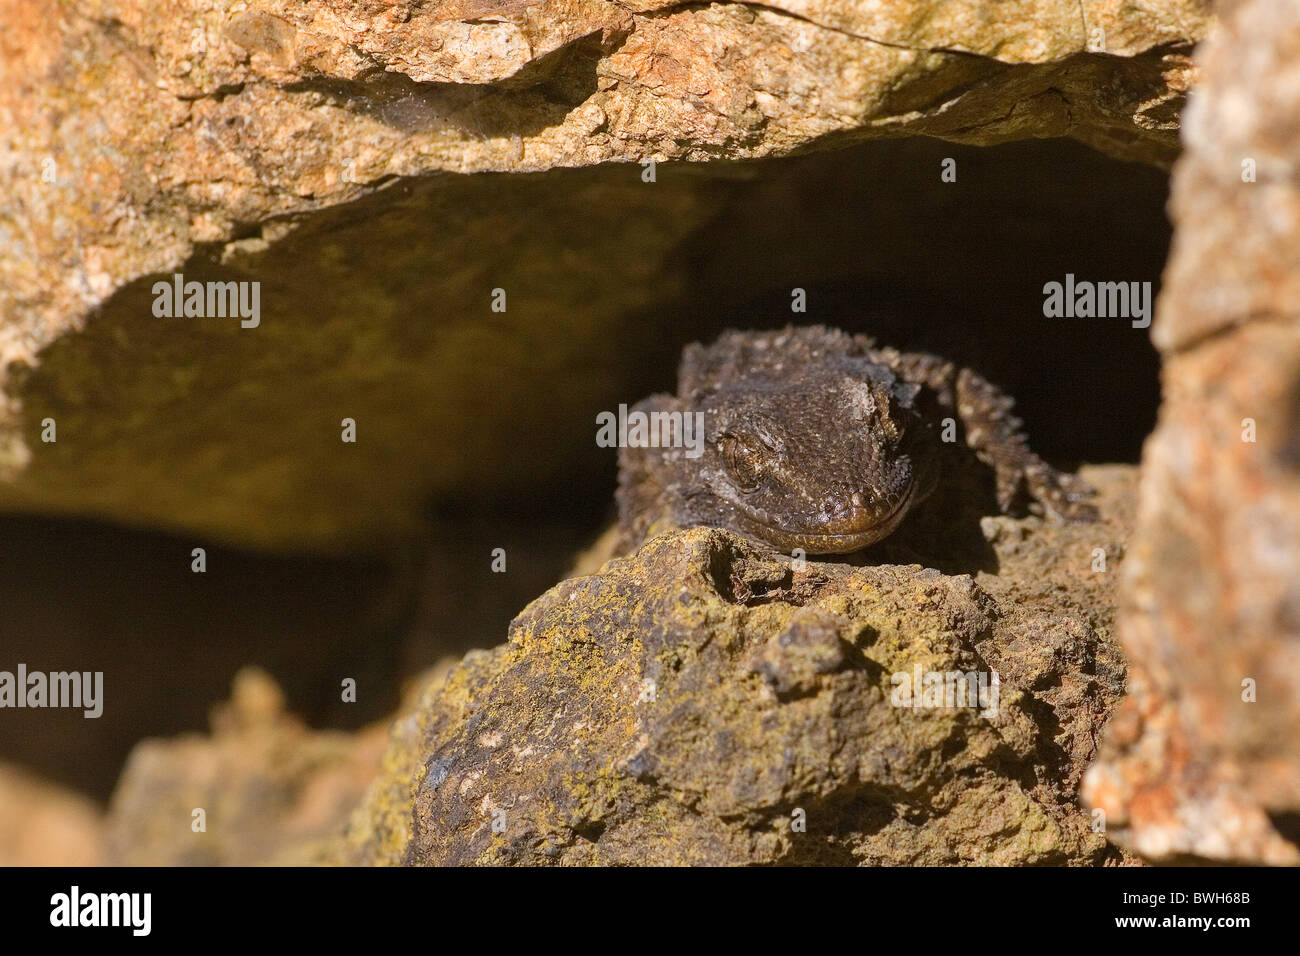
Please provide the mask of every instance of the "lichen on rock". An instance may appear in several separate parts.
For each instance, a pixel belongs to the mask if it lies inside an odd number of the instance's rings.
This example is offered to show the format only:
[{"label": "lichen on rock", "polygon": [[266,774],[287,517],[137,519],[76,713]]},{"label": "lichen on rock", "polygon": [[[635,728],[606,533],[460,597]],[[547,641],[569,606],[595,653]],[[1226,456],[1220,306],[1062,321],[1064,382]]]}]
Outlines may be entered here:
[{"label": "lichen on rock", "polygon": [[[1106,716],[1122,689],[1123,665],[1109,638],[1108,586],[1090,566],[1094,544],[1122,537],[1132,470],[1096,469],[1110,517],[1094,527],[1056,525],[1036,519],[999,519],[985,531],[1001,560],[997,574],[948,574],[914,565],[797,564],[723,530],[700,528],[670,531],[592,574],[566,579],[527,607],[511,625],[508,644],[466,657],[394,730],[384,771],[355,817],[343,859],[350,862],[408,864],[860,863],[865,864],[1098,864],[1123,860],[1075,802],[1076,788]],[[983,675],[1001,680],[995,697],[944,700],[899,696],[913,675]],[[1010,608],[1011,590],[1046,589]]]}]

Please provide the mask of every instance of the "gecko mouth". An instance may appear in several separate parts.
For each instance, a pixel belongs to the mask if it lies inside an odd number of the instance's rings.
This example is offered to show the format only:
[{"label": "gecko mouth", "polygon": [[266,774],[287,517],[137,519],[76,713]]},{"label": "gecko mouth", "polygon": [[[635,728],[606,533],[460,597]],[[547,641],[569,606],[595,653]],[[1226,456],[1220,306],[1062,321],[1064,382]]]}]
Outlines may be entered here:
[{"label": "gecko mouth", "polygon": [[879,517],[859,518],[854,521],[834,523],[838,525],[849,525],[848,530],[820,531],[797,531],[772,525],[763,521],[756,521],[762,527],[762,537],[771,544],[786,552],[799,548],[811,554],[842,554],[857,551],[887,536],[894,531],[904,518],[915,498],[916,486],[910,483],[906,491],[886,514]]}]

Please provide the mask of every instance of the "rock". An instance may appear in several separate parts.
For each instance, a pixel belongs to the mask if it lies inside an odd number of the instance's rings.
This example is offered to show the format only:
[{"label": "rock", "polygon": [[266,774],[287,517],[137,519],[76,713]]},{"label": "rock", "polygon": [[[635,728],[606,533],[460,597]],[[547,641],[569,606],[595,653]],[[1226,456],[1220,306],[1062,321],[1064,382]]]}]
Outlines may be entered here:
[{"label": "rock", "polygon": [[[407,532],[425,496],[509,485],[511,457],[554,446],[535,426],[537,399],[514,384],[525,373],[548,385],[578,369],[603,369],[589,395],[625,380],[601,347],[637,328],[627,316],[663,304],[682,282],[667,256],[727,199],[718,180],[700,175],[673,189],[641,189],[637,168],[583,176],[563,169],[645,161],[729,161],[918,134],[974,145],[1066,135],[1119,157],[1167,167],[1175,154],[1179,106],[1192,77],[1187,51],[1208,26],[1200,0],[1133,3],[967,0],[918,7],[793,0],[766,5],[460,0],[429,4],[268,0],[212,5],[182,0],[163,12],[140,0],[95,0],[74,13],[33,0],[10,0],[0,70],[0,466],[3,507],[104,517],[260,546],[359,549]],[[263,324],[248,330],[231,320],[159,319],[152,314],[152,284],[179,271],[190,281],[264,281]],[[459,450],[492,434],[485,461],[463,464]],[[358,444],[340,453],[342,419],[358,421]],[[503,316],[488,309],[498,287],[517,303]],[[42,441],[45,419],[58,423],[58,444]],[[588,411],[577,393],[562,412]]]},{"label": "rock", "polygon": [[[0,755],[44,777],[107,804],[132,748],[144,738],[166,738],[207,728],[213,706],[229,699],[232,681],[243,666],[258,666],[277,680],[291,711],[310,726],[354,730],[391,715],[400,702],[398,679],[438,657],[425,655],[406,668],[399,643],[412,625],[401,579],[373,560],[320,560],[206,546],[207,571],[192,573],[191,541],[118,527],[31,517],[0,519],[0,670],[80,671],[103,674],[103,714],[88,720],[80,708],[0,709]],[[491,615],[469,587],[460,588],[465,615],[477,611],[476,623],[446,615],[468,636],[495,640],[514,613],[542,588],[506,587],[495,587],[515,600],[513,608]],[[355,704],[340,701],[339,684],[344,676],[354,678],[361,689]]]},{"label": "rock", "polygon": [[1149,860],[1300,864],[1300,746],[1295,737],[1300,701],[1294,682],[1300,666],[1300,305],[1300,8],[1284,0],[1221,3],[1223,27],[1198,53],[1205,79],[1187,113],[1186,153],[1175,170],[1171,209],[1176,226],[1174,247],[1152,334],[1164,357],[1164,406],[1143,457],[1138,523],[1123,575],[1120,636],[1134,667],[1129,693],[1109,730],[1103,759],[1087,776],[1086,799],[1106,813],[1112,837]]},{"label": "rock", "polygon": [[[337,555],[386,550],[422,531],[421,510],[427,497],[543,490],[576,451],[591,448],[591,431],[557,440],[555,421],[589,420],[632,361],[610,344],[636,345],[635,316],[681,286],[664,264],[675,236],[697,224],[717,203],[696,203],[695,189],[651,190],[632,175],[621,183],[585,169],[546,186],[535,177],[499,178],[491,187],[469,178],[390,191],[379,210],[324,213],[266,251],[244,254],[239,270],[202,259],[183,265],[186,281],[260,281],[264,314],[259,329],[242,329],[237,319],[155,319],[149,278],[125,288],[83,332],[55,341],[35,368],[14,368],[24,400],[30,464],[11,484],[0,483],[0,501],[9,508],[90,515],[252,547],[311,550]],[[490,311],[493,288],[507,290],[507,313]],[[41,441],[46,418],[57,422],[57,443]],[[343,442],[343,419],[356,422],[355,444]],[[566,246],[579,221],[592,236]],[[585,372],[558,391],[575,367]]]},{"label": "rock", "polygon": [[9,867],[58,866],[96,866],[102,861],[103,811],[86,797],[42,779],[15,765],[0,763],[0,866]]},{"label": "rock", "polygon": [[[263,672],[249,668],[237,675],[230,704],[215,711],[211,738],[193,734],[170,740],[144,740],[132,753],[111,804],[106,825],[105,860],[109,865],[302,865],[321,861],[376,773],[385,741],[385,727],[378,724],[356,734],[310,730],[286,712],[279,688]],[[201,830],[194,813],[203,810]]]},{"label": "rock", "polygon": [[[593,574],[565,580],[528,606],[511,625],[509,644],[470,654],[395,725],[383,772],[354,818],[340,861],[375,864],[636,864],[640,863],[1093,864],[1124,862],[1077,804],[1077,785],[1123,684],[1123,664],[1109,634],[1114,572],[1131,511],[1133,468],[1086,469],[1085,477],[1101,489],[1101,523],[1061,526],[1036,519],[989,518],[982,534],[994,570],[949,574],[915,565],[863,566],[810,562],[803,568],[725,531],[701,528],[669,531]],[[989,694],[994,669],[1001,675],[994,697],[950,698],[948,707],[909,706],[899,688],[919,674],[982,675]],[[1098,547],[1112,556],[1106,571],[1095,570]],[[921,525],[921,536],[946,532]]]}]

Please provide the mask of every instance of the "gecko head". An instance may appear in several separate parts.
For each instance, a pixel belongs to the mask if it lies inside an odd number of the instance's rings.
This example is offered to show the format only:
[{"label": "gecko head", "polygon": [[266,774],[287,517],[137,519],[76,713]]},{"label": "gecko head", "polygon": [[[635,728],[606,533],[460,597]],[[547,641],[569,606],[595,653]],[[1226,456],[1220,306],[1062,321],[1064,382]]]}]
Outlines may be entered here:
[{"label": "gecko head", "polygon": [[772,376],[748,376],[697,399],[705,414],[706,442],[691,496],[691,509],[707,523],[731,528],[787,552],[799,548],[810,554],[849,553],[890,535],[914,505],[928,495],[934,484],[933,448],[927,428],[914,403],[918,387],[900,382],[885,367],[870,365],[854,376],[832,371],[801,377],[797,384]]}]

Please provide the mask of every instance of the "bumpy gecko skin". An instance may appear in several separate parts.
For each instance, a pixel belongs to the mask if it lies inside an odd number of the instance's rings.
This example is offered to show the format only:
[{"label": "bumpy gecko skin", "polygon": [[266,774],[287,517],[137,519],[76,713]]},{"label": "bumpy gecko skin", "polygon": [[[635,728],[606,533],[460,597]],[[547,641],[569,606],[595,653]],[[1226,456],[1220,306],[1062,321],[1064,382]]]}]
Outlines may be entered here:
[{"label": "bumpy gecko skin", "polygon": [[999,507],[1007,513],[1017,510],[1026,493],[1034,508],[1064,520],[1093,521],[1097,513],[1085,500],[1091,492],[1077,477],[1056,471],[1029,450],[1018,419],[1009,414],[1013,401],[979,376],[935,356],[876,347],[871,339],[819,326],[768,332],[726,332],[712,346],[688,345],[680,364],[678,395],[652,395],[632,411],[703,414],[704,443],[694,458],[683,447],[623,447],[620,451],[620,552],[632,551],[656,525],[722,527],[789,553],[830,554],[854,552],[893,533],[911,509],[927,498],[942,479],[944,418],[960,424],[956,440],[995,472]]}]

